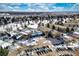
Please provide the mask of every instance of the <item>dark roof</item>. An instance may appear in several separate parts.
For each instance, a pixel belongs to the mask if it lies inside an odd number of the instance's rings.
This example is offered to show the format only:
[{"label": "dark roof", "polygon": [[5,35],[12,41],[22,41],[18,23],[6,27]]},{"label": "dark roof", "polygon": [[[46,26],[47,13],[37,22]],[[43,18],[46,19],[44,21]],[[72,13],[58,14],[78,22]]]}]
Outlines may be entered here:
[{"label": "dark roof", "polygon": [[49,39],[52,43],[54,45],[59,45],[63,43],[64,43],[64,42],[63,38],[59,38],[55,39],[49,38]]}]

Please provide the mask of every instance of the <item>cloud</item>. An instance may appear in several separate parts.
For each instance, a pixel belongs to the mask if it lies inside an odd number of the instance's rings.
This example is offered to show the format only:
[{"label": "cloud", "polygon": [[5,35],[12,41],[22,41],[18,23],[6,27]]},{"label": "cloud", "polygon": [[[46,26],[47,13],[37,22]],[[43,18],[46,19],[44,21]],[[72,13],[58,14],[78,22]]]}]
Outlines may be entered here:
[{"label": "cloud", "polygon": [[[79,11],[79,4],[75,4],[71,7],[70,8],[66,8],[66,6],[63,6],[63,7],[59,5],[60,6],[56,6],[56,3],[8,3],[6,4],[5,2],[4,4],[0,4],[0,11],[20,11],[33,12],[49,12],[62,11]],[[69,5],[73,5],[69,3],[68,5],[71,6]]]},{"label": "cloud", "polygon": [[[34,12],[39,12],[44,11],[42,12],[46,11],[50,11],[49,6],[53,5],[55,4],[50,4],[44,3],[46,4],[42,3],[34,3],[28,4],[28,8],[24,9],[26,10],[21,9],[24,7],[20,6],[23,4],[19,4],[13,3],[15,4],[11,3],[13,4],[9,3],[11,4],[0,4],[0,6],[3,8],[0,8],[0,12],[1,10],[6,11],[21,11]],[[25,4],[24,3],[24,5],[25,5]]]},{"label": "cloud", "polygon": [[20,10],[20,5],[22,4],[15,4],[11,3],[13,4],[0,4],[0,11],[9,11]]},{"label": "cloud", "polygon": [[[54,5],[57,3],[46,3],[40,4],[42,3],[38,4],[39,3],[35,4],[37,3],[33,4],[28,4],[28,9],[26,11],[30,11],[41,12],[39,11],[44,12],[53,12],[62,11],[66,11],[69,10],[64,7]],[[31,10],[29,10],[29,9],[30,9]]]},{"label": "cloud", "polygon": [[73,11],[79,11],[79,3],[76,3],[76,4],[72,6],[70,10]]}]

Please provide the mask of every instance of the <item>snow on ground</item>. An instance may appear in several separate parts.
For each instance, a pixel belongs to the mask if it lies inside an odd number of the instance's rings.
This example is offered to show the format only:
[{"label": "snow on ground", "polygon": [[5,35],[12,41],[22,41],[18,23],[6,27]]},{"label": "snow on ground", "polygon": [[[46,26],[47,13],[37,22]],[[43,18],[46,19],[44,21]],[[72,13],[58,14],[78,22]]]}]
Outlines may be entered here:
[{"label": "snow on ground", "polygon": [[32,28],[37,29],[38,28],[38,24],[34,24],[32,25],[28,25],[29,28]]}]

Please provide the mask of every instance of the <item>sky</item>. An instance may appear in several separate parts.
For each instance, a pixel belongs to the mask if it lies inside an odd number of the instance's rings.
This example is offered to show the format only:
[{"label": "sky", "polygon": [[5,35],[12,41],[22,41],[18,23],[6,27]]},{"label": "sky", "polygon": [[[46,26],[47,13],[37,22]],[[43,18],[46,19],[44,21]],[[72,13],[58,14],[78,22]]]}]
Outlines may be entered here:
[{"label": "sky", "polygon": [[28,12],[57,12],[70,11],[76,11],[74,12],[79,11],[79,3],[0,3],[0,11],[15,11]]}]

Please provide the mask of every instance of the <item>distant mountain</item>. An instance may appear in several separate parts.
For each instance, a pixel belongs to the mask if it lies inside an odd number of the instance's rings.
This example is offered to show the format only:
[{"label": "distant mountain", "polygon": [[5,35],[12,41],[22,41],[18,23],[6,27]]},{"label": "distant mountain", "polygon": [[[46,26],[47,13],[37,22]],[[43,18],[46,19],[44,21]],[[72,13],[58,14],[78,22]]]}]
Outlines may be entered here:
[{"label": "distant mountain", "polygon": [[1,10],[0,14],[4,14],[15,15],[42,15],[40,14],[44,15],[48,14],[57,15],[70,15],[75,14],[79,14],[79,11],[68,11],[56,12],[21,12],[13,11],[15,12],[11,11],[4,11],[2,12]]}]

